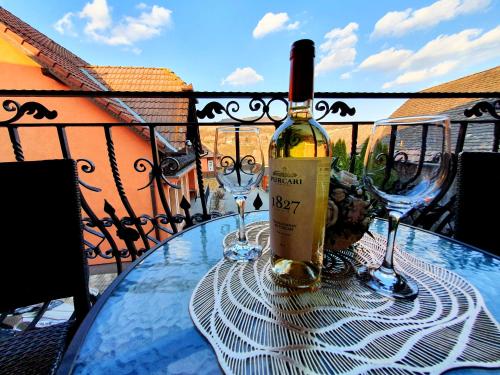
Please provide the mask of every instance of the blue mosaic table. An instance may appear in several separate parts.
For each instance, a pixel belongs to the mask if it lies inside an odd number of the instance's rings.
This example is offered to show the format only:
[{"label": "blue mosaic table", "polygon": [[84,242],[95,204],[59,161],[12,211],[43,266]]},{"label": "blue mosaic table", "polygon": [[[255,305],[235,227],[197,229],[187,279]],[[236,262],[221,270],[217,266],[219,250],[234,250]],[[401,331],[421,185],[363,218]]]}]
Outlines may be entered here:
[{"label": "blue mosaic table", "polygon": [[[139,260],[128,272],[114,282],[107,293],[102,297],[82,325],[64,359],[61,373],[69,371],[73,374],[212,374],[221,372],[215,355],[210,346],[193,325],[188,311],[189,301],[194,288],[200,280],[222,257],[221,243],[225,235],[237,229],[237,216],[229,216],[210,221],[182,232],[164,243]],[[399,230],[397,240],[400,247],[426,261],[453,271],[470,281],[481,293],[491,313],[500,321],[500,258],[437,235],[402,225]],[[268,211],[247,214],[247,223],[268,219]],[[456,374],[475,373],[494,374],[500,370],[461,369],[450,372]],[[376,220],[371,227],[371,232],[385,234],[386,221]]]}]

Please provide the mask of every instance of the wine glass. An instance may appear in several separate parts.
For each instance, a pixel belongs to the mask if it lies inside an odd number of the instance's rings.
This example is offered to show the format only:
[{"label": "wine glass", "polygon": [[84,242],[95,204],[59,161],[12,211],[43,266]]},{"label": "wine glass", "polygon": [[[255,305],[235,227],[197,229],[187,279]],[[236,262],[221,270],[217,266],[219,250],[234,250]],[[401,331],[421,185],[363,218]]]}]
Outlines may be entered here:
[{"label": "wine glass", "polygon": [[358,270],[358,275],[368,287],[387,297],[401,299],[414,299],[418,293],[418,287],[414,282],[395,271],[393,266],[394,248],[398,225],[401,219],[417,209],[433,202],[447,184],[451,166],[450,135],[449,117],[444,116],[422,116],[386,119],[378,121],[374,124],[365,155],[363,180],[368,190],[384,204],[389,216],[386,254],[381,265],[362,267]]},{"label": "wine glass", "polygon": [[224,248],[224,256],[232,261],[244,262],[254,260],[261,255],[262,247],[255,243],[251,243],[246,239],[244,216],[246,199],[251,190],[258,186],[264,174],[264,156],[261,147],[259,129],[255,127],[241,125],[221,127],[216,129],[214,153],[215,151],[215,173],[218,181],[235,199],[239,215],[239,223],[238,238],[236,242],[228,245]]}]

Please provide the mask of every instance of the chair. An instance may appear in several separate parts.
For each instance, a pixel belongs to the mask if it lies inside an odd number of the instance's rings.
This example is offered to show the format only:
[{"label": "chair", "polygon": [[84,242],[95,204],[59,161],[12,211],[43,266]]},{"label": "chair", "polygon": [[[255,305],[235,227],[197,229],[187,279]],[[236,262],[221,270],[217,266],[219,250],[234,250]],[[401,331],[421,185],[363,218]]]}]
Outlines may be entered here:
[{"label": "chair", "polygon": [[78,181],[75,160],[48,160],[39,161],[0,163],[0,282],[0,312],[7,312],[19,307],[26,306],[61,298],[73,297],[75,311],[72,318],[67,322],[41,328],[32,327],[0,339],[0,374],[51,374],[55,372],[70,338],[90,308],[88,288],[88,271],[86,259],[84,255]]},{"label": "chair", "polygon": [[500,222],[497,217],[500,212],[500,198],[498,194],[500,190],[500,153],[492,152],[462,152],[459,156],[457,178],[456,220],[455,225],[455,238],[500,256]]}]

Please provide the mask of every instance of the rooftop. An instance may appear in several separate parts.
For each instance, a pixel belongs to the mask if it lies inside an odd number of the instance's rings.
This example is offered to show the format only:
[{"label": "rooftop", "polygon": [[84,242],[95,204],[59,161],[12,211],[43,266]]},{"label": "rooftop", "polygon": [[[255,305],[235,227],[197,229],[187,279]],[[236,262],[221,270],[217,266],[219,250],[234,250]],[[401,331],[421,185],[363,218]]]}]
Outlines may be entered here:
[{"label": "rooftop", "polygon": [[[422,90],[422,92],[494,92],[500,90],[500,65],[499,66],[483,71],[432,87]],[[447,112],[458,107],[468,107],[467,103],[472,103],[477,102],[481,98],[448,98],[444,99],[409,99],[392,114],[391,117],[402,117],[426,114],[437,114]]]},{"label": "rooftop", "polygon": [[[193,91],[193,86],[187,84],[171,70],[166,68],[133,67],[113,66],[89,66],[85,69],[97,79],[103,80],[111,90],[122,91]],[[189,100],[180,98],[127,98],[122,101],[143,118],[147,122],[165,122],[182,123],[187,121],[187,117]],[[157,128],[169,141],[175,148],[180,149],[184,147],[186,126],[162,126]]]}]

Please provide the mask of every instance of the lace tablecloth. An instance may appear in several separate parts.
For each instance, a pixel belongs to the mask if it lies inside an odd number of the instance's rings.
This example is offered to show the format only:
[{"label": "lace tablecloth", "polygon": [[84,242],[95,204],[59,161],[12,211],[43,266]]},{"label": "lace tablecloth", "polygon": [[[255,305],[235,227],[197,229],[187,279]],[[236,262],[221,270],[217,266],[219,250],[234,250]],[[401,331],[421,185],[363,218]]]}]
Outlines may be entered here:
[{"label": "lace tablecloth", "polygon": [[[405,252],[396,251],[396,267],[418,283],[420,292],[415,301],[393,301],[379,295],[360,284],[354,275],[354,268],[362,264],[379,263],[385,251],[385,240],[379,236],[371,237],[367,235],[358,243],[354,251],[327,252],[322,287],[316,292],[297,292],[279,286],[271,279],[269,257],[269,227],[267,222],[258,222],[248,226],[248,238],[264,245],[263,256],[253,263],[241,264],[221,260],[203,278],[194,290],[190,303],[190,312],[194,323],[211,344],[224,371],[228,373],[360,373],[370,371],[376,373],[440,373],[451,368],[471,366],[493,368],[500,368],[500,326],[488,311],[479,292],[463,278],[448,270],[424,262]],[[226,242],[234,240],[236,235],[232,233],[225,238]]]}]

